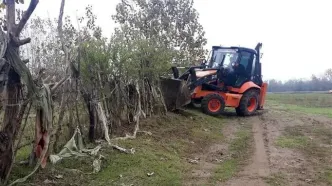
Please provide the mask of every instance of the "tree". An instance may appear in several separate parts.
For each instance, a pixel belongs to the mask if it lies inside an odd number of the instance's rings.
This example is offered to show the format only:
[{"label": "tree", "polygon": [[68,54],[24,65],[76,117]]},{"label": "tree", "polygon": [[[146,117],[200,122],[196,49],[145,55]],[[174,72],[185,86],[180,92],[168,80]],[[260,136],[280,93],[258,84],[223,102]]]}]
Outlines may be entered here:
[{"label": "tree", "polygon": [[[30,72],[22,61],[19,56],[19,47],[30,42],[31,38],[19,39],[20,34],[34,10],[39,2],[38,0],[31,0],[30,4],[17,25],[16,22],[16,17],[15,0],[5,0],[6,10],[6,20],[5,31],[7,31],[7,37],[3,33],[1,39],[2,46],[6,45],[2,52],[3,56],[1,56],[10,66],[8,73],[8,76],[6,90],[6,102],[5,113],[3,123],[3,129],[0,133],[0,182],[5,182],[8,178],[13,162],[13,144],[19,129],[23,114],[28,103],[24,103],[20,102],[22,98],[21,95],[21,78],[23,78],[28,85],[32,78]],[[36,90],[34,86],[30,84],[28,87],[28,95],[32,96]],[[8,42],[5,38],[9,38]]]},{"label": "tree", "polygon": [[173,57],[173,61],[179,64],[189,64],[198,59],[203,57],[206,51],[203,48],[206,43],[205,33],[202,26],[198,21],[199,16],[197,12],[193,7],[193,0],[145,0],[121,0],[123,1],[116,6],[117,13],[113,17],[115,21],[121,25],[120,28],[125,34],[127,40],[133,39],[133,37],[149,40],[162,44],[167,48],[175,51],[177,55]]},{"label": "tree", "polygon": [[328,69],[327,71],[326,69],[324,76],[319,76],[313,75],[312,74],[311,79],[307,80],[299,79],[290,79],[283,83],[281,81],[277,81],[273,79],[268,81],[269,86],[268,87],[268,91],[274,92],[289,91],[326,91],[332,89],[332,70]]},{"label": "tree", "polygon": [[327,69],[325,73],[325,77],[329,80],[327,81],[331,81],[332,83],[332,69],[330,68],[331,69]]}]

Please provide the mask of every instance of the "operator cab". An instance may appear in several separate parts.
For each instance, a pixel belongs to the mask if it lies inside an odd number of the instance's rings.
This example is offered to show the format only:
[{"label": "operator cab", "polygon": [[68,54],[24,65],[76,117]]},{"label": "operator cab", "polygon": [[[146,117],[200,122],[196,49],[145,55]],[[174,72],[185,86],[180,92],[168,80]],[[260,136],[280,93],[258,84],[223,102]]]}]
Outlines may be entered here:
[{"label": "operator cab", "polygon": [[[228,77],[224,78],[228,80],[226,84],[230,85],[228,86],[241,87],[246,81],[252,81],[256,84],[260,86],[262,85],[261,68],[259,52],[261,45],[260,43],[256,46],[255,50],[247,48],[241,47],[229,47],[213,46],[211,51],[208,57],[208,61],[205,64],[207,68],[211,68],[222,69],[221,72]],[[234,72],[236,68],[242,70]],[[230,77],[235,74],[236,74],[236,77]]]}]

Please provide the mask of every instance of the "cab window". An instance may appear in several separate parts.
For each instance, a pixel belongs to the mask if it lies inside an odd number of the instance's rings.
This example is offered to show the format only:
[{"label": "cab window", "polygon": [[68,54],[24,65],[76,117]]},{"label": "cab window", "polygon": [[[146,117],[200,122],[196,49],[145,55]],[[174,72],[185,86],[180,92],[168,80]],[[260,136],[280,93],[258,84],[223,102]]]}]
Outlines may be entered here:
[{"label": "cab window", "polygon": [[241,52],[241,59],[239,63],[244,67],[248,75],[253,74],[251,73],[252,67],[252,62],[254,57],[252,53],[246,52]]}]

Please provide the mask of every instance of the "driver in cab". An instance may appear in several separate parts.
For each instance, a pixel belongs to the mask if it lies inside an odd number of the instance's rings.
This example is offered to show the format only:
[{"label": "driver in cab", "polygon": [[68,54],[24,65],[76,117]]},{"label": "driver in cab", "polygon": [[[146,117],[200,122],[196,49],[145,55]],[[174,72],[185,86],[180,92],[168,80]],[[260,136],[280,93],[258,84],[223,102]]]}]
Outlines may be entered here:
[{"label": "driver in cab", "polygon": [[234,70],[235,75],[239,77],[239,76],[246,77],[246,71],[244,66],[238,62],[234,62],[233,68]]},{"label": "driver in cab", "polygon": [[248,77],[247,76],[247,75],[245,67],[237,61],[235,60],[231,63],[232,65],[232,69],[229,73],[226,79],[226,86],[237,86],[238,82],[240,82]]}]

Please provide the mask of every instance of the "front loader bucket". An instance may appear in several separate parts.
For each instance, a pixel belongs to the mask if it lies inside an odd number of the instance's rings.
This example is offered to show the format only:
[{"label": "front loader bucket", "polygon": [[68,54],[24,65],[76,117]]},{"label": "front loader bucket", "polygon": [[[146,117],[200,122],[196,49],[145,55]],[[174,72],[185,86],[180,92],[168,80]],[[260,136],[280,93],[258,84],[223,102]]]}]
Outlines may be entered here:
[{"label": "front loader bucket", "polygon": [[191,98],[190,91],[185,81],[177,79],[165,78],[161,77],[161,89],[163,96],[167,109],[167,110],[172,111],[188,104],[191,102]]}]

